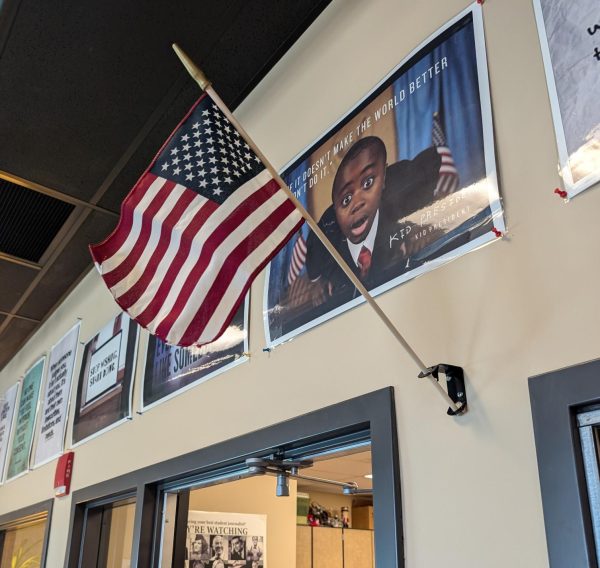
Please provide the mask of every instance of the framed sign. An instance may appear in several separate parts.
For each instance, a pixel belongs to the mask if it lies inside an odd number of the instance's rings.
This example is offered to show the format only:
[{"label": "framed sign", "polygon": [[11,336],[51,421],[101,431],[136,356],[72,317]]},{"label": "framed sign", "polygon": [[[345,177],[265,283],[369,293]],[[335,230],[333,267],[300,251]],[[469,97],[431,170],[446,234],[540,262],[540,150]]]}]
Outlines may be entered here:
[{"label": "framed sign", "polygon": [[188,515],[186,551],[186,568],[204,568],[209,566],[213,568],[267,568],[267,520],[265,515],[195,511],[191,510]]},{"label": "framed sign", "polygon": [[168,345],[154,335],[149,336],[146,358],[141,406],[142,410],[146,410],[187,390],[249,359],[244,355],[248,350],[248,296],[237,312],[225,333],[216,341],[201,347],[186,348]]},{"label": "framed sign", "polygon": [[78,383],[72,440],[74,446],[89,438],[118,425],[131,416],[132,381],[134,375],[139,327],[126,313],[120,313],[85,343]]},{"label": "framed sign", "polygon": [[560,170],[568,196],[572,197],[600,181],[600,11],[597,0],[533,0],[546,74],[560,161]]},{"label": "framed sign", "polygon": [[3,482],[5,465],[14,418],[16,404],[20,383],[18,382],[6,390],[0,397],[0,483]]},{"label": "framed sign", "polygon": [[45,357],[42,357],[27,371],[23,379],[17,414],[16,423],[12,443],[8,468],[6,477],[10,480],[23,474],[28,471],[34,431],[37,415],[40,389],[42,381]]},{"label": "framed sign", "polygon": [[99,398],[108,391],[113,389],[118,383],[118,372],[123,367],[118,364],[121,357],[121,348],[124,337],[122,331],[118,331],[117,334],[109,338],[100,346],[90,352],[89,361],[89,370],[86,381],[84,385],[84,404],[88,405],[93,401]]},{"label": "framed sign", "polygon": [[73,373],[77,351],[80,323],[77,323],[52,349],[49,355],[41,407],[40,418],[36,429],[37,433],[33,464],[34,467],[47,463],[60,455],[63,451]]},{"label": "framed sign", "polygon": [[[505,231],[497,185],[490,101],[481,7],[473,4],[417,48],[370,93],[283,170],[282,177],[315,219],[339,253],[374,296],[494,240],[498,231]],[[270,264],[265,291],[265,328],[268,346],[276,345],[364,301],[317,238],[306,225]]]}]

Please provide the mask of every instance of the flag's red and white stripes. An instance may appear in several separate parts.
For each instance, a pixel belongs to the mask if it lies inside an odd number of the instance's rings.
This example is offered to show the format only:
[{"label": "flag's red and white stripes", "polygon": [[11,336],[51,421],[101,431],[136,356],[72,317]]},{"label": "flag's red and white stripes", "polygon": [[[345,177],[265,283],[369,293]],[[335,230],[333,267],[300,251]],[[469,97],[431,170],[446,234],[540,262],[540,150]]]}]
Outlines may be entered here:
[{"label": "flag's red and white stripes", "polygon": [[144,327],[168,343],[186,346],[204,344],[215,340],[226,328],[255,276],[298,229],[302,222],[300,214],[266,169],[238,188],[222,206],[174,182],[147,172],[125,200],[119,225],[107,240],[91,248],[92,255],[106,283],[119,305]]},{"label": "flag's red and white stripes", "polygon": [[291,285],[296,279],[304,267],[306,260],[307,249],[305,240],[301,233],[300,233],[294,245],[287,277],[288,285]]},{"label": "flag's red and white stripes", "polygon": [[435,189],[434,190],[434,195],[439,196],[447,195],[457,190],[459,185],[459,176],[450,149],[445,146],[438,146],[437,150],[441,158],[441,163],[438,181]]}]

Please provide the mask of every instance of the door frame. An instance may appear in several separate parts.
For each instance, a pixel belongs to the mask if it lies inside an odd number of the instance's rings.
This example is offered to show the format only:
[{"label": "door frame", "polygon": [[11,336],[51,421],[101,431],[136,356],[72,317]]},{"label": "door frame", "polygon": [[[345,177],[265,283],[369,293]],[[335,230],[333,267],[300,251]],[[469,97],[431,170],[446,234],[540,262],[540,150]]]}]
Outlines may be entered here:
[{"label": "door frame", "polygon": [[162,501],[160,497],[162,487],[191,477],[208,476],[214,471],[242,463],[249,457],[266,455],[277,449],[288,451],[302,447],[315,447],[328,441],[368,430],[371,438],[372,467],[376,488],[374,492],[375,551],[378,566],[389,568],[404,568],[404,551],[398,441],[393,387],[388,387],[204,448],[170,459],[76,491],[72,495],[66,562],[66,568],[78,568],[79,554],[83,540],[86,509],[91,502],[134,492],[136,496],[136,506],[131,565],[147,568],[159,565],[157,556]]},{"label": "door frame", "polygon": [[575,366],[553,371],[529,378],[529,388],[548,552],[551,568],[598,567],[587,490],[581,443],[578,431],[577,414],[585,408],[600,403],[600,359]]}]

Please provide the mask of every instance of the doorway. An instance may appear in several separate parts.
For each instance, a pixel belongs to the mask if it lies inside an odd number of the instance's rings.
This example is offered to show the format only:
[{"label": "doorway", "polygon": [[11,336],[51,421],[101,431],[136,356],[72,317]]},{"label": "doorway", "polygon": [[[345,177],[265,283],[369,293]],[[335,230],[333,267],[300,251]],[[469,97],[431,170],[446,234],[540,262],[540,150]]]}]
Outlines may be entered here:
[{"label": "doorway", "polygon": [[160,568],[277,568],[282,566],[304,568],[404,568],[397,436],[392,389],[383,389],[160,463],[75,492],[72,501],[72,530],[69,545],[68,568],[80,567],[78,552],[95,538],[85,517],[92,501],[130,494],[135,502],[132,527],[130,566]]},{"label": "doorway", "polygon": [[[272,470],[258,473],[250,467],[245,471],[232,474],[232,480],[222,476],[203,480],[196,484],[192,481],[165,490],[160,568],[264,568],[276,566],[295,566],[299,568],[374,568],[374,523],[372,470],[370,440],[365,440],[351,445],[304,456],[297,453],[293,460],[266,458],[266,462]],[[303,467],[296,472],[287,473],[287,467],[278,467],[278,463],[303,462]],[[251,458],[245,465],[256,463]]]}]

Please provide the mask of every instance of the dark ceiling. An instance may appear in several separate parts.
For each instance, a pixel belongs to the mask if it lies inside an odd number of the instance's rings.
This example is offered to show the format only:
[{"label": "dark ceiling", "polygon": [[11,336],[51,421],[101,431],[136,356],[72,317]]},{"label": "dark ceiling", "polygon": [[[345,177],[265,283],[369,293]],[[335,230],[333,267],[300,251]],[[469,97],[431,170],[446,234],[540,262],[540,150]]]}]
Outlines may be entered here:
[{"label": "dark ceiling", "polygon": [[91,267],[88,245],[104,239],[116,224],[120,203],[199,93],[170,47],[176,40],[206,73],[225,102],[234,109],[321,12],[331,0],[179,0],[175,2],[131,0],[63,0],[55,3],[36,0],[0,0],[0,370]]}]

